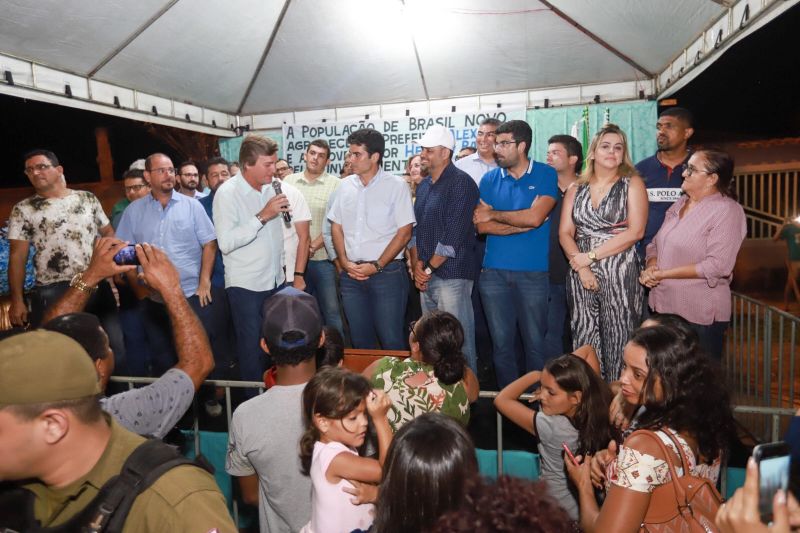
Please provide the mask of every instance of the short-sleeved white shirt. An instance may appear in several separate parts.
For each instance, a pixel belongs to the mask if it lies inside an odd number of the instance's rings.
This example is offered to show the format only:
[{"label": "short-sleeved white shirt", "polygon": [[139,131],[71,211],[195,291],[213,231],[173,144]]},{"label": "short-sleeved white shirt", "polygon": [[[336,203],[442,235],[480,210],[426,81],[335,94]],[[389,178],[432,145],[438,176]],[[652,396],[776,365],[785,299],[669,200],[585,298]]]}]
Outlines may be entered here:
[{"label": "short-sleeved white shirt", "polygon": [[[415,223],[415,219],[410,190],[405,181],[380,169],[365,187],[357,174],[346,177],[339,187],[333,203],[328,213],[328,218],[333,222],[341,225],[344,235],[347,258],[351,261],[373,261],[378,259],[401,227]],[[401,251],[396,258],[403,257]]]},{"label": "short-sleeved white shirt", "polygon": [[284,245],[284,260],[286,280],[290,284],[294,278],[294,272],[299,270],[296,267],[296,262],[297,248],[299,240],[295,226],[295,222],[307,222],[312,220],[311,211],[302,193],[295,187],[283,181],[282,184],[282,191],[287,197],[289,201],[292,219],[288,227],[280,216],[283,231]]}]

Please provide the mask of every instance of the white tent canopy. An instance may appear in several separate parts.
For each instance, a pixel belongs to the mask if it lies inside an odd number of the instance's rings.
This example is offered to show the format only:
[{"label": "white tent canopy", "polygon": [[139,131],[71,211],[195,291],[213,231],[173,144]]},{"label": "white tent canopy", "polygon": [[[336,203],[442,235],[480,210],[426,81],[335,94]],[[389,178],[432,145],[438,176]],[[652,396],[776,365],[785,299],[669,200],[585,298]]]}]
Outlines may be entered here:
[{"label": "white tent canopy", "polygon": [[[47,100],[57,98],[67,105],[82,103],[105,107],[99,111],[160,121],[177,119],[213,130],[229,127],[244,116],[280,116],[297,111],[437,100],[461,96],[521,92],[551,88],[625,82],[651,95],[665,90],[694,65],[718,52],[752,22],[770,19],[799,1],[769,0],[323,0],[103,0],[0,0],[0,69],[6,76],[0,92]],[[637,98],[639,90],[631,90],[628,98]]]}]

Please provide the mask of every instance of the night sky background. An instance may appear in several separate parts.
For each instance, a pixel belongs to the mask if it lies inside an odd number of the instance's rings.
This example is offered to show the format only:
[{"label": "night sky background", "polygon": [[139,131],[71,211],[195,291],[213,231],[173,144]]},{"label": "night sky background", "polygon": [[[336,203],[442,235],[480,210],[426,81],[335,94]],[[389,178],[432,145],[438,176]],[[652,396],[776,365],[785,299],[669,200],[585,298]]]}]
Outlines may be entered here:
[{"label": "night sky background", "polygon": [[[800,136],[800,50],[797,37],[800,30],[800,6],[796,6],[730,49],[687,86],[674,95],[679,105],[692,109],[696,119],[695,141],[701,143],[792,137]],[[131,120],[8,96],[0,94],[0,114],[4,139],[0,143],[0,156],[6,167],[0,176],[0,188],[25,186],[29,184],[22,171],[22,155],[30,149],[44,147],[53,150],[59,157],[70,182],[74,183],[99,181],[99,171],[95,160],[97,153],[94,130],[98,127],[107,127],[114,161],[114,174],[117,179],[132,161],[155,151],[165,152],[176,161],[180,159],[173,149],[149,133],[144,124]]]}]

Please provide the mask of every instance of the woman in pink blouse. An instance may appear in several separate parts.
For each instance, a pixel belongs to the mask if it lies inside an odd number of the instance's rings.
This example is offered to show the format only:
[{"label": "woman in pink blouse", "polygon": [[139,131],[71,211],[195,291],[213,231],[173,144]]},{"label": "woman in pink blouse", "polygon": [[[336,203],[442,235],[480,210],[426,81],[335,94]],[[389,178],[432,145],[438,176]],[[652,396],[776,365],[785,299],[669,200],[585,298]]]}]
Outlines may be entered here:
[{"label": "woman in pink blouse", "polygon": [[691,156],[684,171],[682,188],[685,194],[667,211],[663,224],[646,251],[646,267],[640,276],[640,282],[650,288],[649,305],[656,312],[677,314],[686,319],[699,334],[701,345],[714,357],[721,360],[725,333],[731,316],[730,284],[736,258],[746,233],[745,215],[733,189],[733,159],[725,152],[713,150],[700,150]]}]

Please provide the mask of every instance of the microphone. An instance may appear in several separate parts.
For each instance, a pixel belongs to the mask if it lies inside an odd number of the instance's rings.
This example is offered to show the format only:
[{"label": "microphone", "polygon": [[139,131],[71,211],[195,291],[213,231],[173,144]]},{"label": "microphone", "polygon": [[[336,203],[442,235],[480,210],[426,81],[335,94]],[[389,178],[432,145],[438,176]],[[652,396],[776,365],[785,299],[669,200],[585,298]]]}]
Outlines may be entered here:
[{"label": "microphone", "polygon": [[[282,194],[281,181],[273,177],[272,185],[277,196]],[[287,211],[282,211],[281,213],[285,226],[289,227],[292,219],[291,214]]]}]

